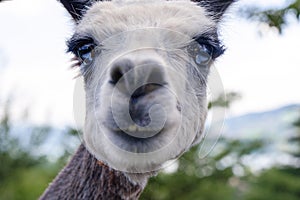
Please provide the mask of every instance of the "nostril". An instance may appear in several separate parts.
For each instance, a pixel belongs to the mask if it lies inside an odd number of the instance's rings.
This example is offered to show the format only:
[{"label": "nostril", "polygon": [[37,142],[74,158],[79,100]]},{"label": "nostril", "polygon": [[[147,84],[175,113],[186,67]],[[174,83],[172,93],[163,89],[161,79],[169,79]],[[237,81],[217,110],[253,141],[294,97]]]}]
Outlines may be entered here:
[{"label": "nostril", "polygon": [[151,122],[151,119],[149,113],[149,109],[144,105],[140,103],[138,97],[135,97],[131,96],[129,103],[129,112],[130,116],[134,123],[138,125],[139,126],[144,127],[148,126]]},{"label": "nostril", "polygon": [[120,80],[123,75],[122,70],[121,72],[121,67],[115,67],[111,72],[111,83],[115,84]]},{"label": "nostril", "polygon": [[111,79],[110,83],[116,84],[124,75],[126,73],[132,69],[133,67],[133,63],[129,60],[125,59],[127,60],[122,60],[118,62],[116,62],[113,66],[111,70],[111,75],[110,73]]},{"label": "nostril", "polygon": [[160,63],[152,60],[146,60],[142,62],[139,62],[139,65],[137,65],[129,59],[123,59],[119,60],[113,64],[110,70],[110,83],[114,85],[118,90],[126,95],[136,98],[149,94],[166,85],[167,85],[164,68]]}]

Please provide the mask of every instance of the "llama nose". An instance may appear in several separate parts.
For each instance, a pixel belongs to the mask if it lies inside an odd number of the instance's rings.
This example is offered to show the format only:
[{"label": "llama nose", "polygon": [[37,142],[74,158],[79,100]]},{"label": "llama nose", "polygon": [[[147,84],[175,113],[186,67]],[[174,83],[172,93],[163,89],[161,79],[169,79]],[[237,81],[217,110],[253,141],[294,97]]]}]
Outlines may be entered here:
[{"label": "llama nose", "polygon": [[164,69],[162,65],[158,62],[154,60],[146,60],[141,62],[137,65],[129,59],[123,59],[113,64],[110,75],[111,77],[111,83],[115,85],[120,91],[134,97],[142,96],[150,93],[161,87],[166,84]]}]

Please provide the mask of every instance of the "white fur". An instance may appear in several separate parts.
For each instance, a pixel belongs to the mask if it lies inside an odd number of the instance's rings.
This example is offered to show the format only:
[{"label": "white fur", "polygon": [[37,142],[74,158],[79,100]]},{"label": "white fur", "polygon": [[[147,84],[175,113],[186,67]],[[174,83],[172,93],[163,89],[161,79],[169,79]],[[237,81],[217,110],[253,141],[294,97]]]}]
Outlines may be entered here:
[{"label": "white fur", "polygon": [[[131,173],[140,172],[157,171],[166,161],[176,158],[191,147],[195,139],[201,134],[206,116],[206,76],[208,71],[200,71],[203,77],[193,76],[192,69],[189,69],[188,64],[193,65],[193,61],[188,55],[185,48],[192,40],[196,36],[215,28],[217,24],[207,16],[204,9],[189,1],[162,1],[145,0],[141,1],[131,0],[129,1],[120,1],[98,2],[91,7],[76,28],[76,34],[90,34],[101,46],[101,54],[97,54],[92,66],[92,72],[86,79],[85,86],[87,97],[87,110],[84,134],[84,141],[90,152],[113,168]],[[169,88],[155,93],[154,101],[159,102],[167,114],[167,122],[168,128],[159,139],[149,142],[147,148],[153,148],[158,150],[148,153],[133,153],[120,148],[122,145],[126,146],[123,141],[114,141],[108,137],[110,133],[103,125],[110,107],[115,105],[122,115],[122,109],[126,102],[126,97],[120,93],[114,91],[108,82],[111,64],[127,56],[139,66],[139,61],[149,57],[160,63],[167,76]],[[113,92],[119,100],[116,104],[110,105]],[[177,100],[182,104],[182,113],[175,110]],[[200,70],[193,66],[195,70]]]}]

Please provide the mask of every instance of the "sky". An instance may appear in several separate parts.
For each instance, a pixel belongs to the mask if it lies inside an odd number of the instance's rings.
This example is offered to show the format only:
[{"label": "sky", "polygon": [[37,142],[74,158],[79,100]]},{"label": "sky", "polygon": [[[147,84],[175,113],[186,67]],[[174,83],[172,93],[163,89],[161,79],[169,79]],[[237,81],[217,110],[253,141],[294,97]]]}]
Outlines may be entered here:
[{"label": "sky", "polygon": [[[60,125],[73,124],[73,99],[76,71],[69,69],[70,64],[69,60],[71,56],[65,53],[65,41],[71,36],[74,25],[69,15],[56,0],[15,0],[5,2],[0,4],[0,106],[4,106],[7,99],[12,99],[11,107],[13,115],[16,119],[26,114],[27,109],[30,113],[29,121],[35,123],[42,123]],[[300,93],[298,88],[300,84],[300,61],[299,56],[300,36],[300,24],[290,19],[290,24],[280,36],[275,31],[266,31],[262,37],[259,33],[258,27],[263,28],[259,23],[250,22],[235,15],[235,11],[244,6],[251,5],[266,7],[277,7],[283,4],[284,0],[243,0],[230,10],[232,15],[227,15],[221,25],[221,32],[223,43],[228,47],[225,55],[217,61],[216,68],[222,80],[225,91],[234,91],[242,94],[242,99],[233,104],[227,112],[228,116],[235,116],[253,112],[258,112],[277,108],[289,104],[300,103]]]}]

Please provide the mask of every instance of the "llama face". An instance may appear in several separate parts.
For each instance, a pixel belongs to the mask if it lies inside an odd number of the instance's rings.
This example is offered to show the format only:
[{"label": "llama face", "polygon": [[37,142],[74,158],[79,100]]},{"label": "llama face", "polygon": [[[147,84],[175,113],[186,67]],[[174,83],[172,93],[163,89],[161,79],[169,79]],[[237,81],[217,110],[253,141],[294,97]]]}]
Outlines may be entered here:
[{"label": "llama face", "polygon": [[[87,112],[84,133],[84,141],[89,151],[113,168],[130,173],[140,173],[157,170],[166,162],[178,157],[199,141],[207,113],[206,92],[206,83],[209,69],[215,58],[222,54],[223,50],[218,40],[217,33],[217,21],[231,2],[201,1],[197,3],[189,1],[127,1],[108,1],[91,3],[84,1],[88,8],[74,0],[67,3],[75,3],[69,11],[78,23],[74,35],[68,42],[69,50],[73,52],[80,61],[80,68],[85,81]],[[80,11],[76,16],[73,11]],[[73,6],[79,5],[81,9]],[[67,9],[67,4],[63,3]],[[80,12],[85,11],[84,15]]]}]

